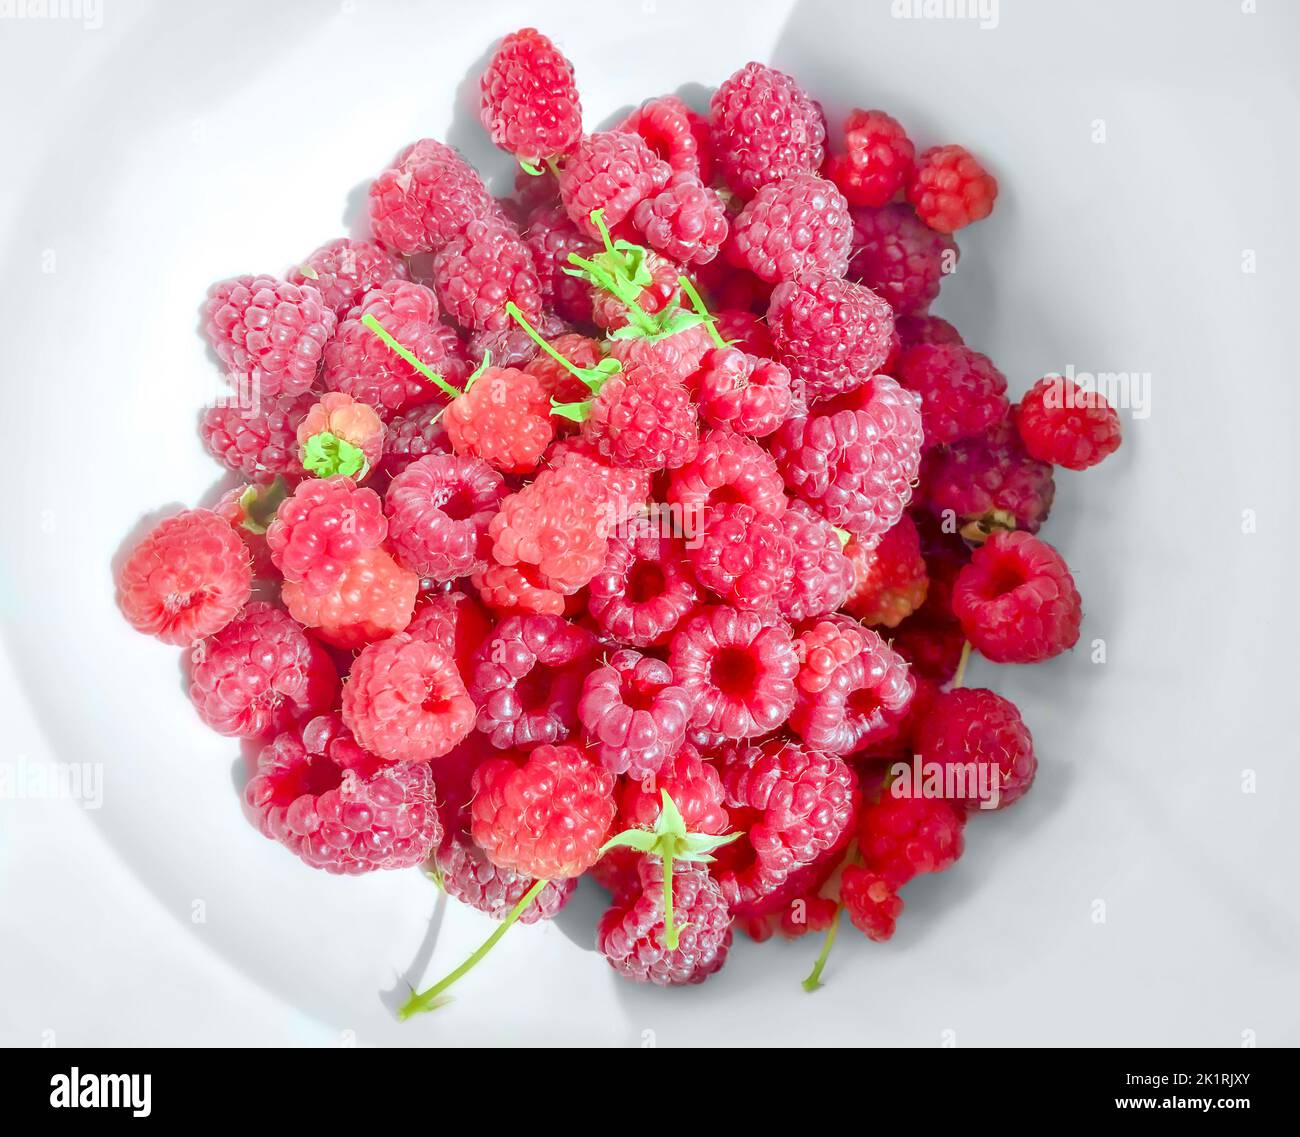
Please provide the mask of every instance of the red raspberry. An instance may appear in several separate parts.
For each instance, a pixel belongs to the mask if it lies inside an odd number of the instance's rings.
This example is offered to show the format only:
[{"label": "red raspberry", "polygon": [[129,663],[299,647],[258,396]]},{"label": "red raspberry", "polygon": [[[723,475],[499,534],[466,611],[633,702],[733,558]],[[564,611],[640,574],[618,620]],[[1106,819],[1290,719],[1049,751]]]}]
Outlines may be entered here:
[{"label": "red raspberry", "polygon": [[1006,379],[987,356],[961,345],[918,345],[901,353],[895,372],[901,384],[921,396],[921,410],[926,446],[948,444],[983,433],[1007,416],[1009,405],[1006,395]]},{"label": "red raspberry", "polygon": [[963,344],[964,340],[956,327],[944,318],[928,315],[903,315],[896,318],[895,326],[903,349],[921,344]]},{"label": "red raspberry", "polygon": [[[965,783],[968,792],[957,801],[970,807],[1002,808],[1019,799],[1032,786],[1037,766],[1032,739],[1014,703],[986,689],[961,688],[941,694],[932,702],[918,729],[914,749],[924,760],[979,771]],[[997,798],[985,796],[995,783]]]},{"label": "red raspberry", "polygon": [[622,364],[624,377],[630,379],[635,372],[649,370],[661,380],[684,382],[691,378],[714,346],[705,326],[695,325],[668,336],[657,339],[638,337],[614,340],[610,344],[610,354]]},{"label": "red raspberry", "polygon": [[961,146],[947,145],[928,149],[919,156],[907,189],[907,197],[922,220],[938,232],[949,233],[987,217],[992,210],[998,189],[996,179],[984,169],[977,159]]},{"label": "red raspberry", "polygon": [[217,404],[206,409],[200,421],[200,435],[205,446],[221,464],[250,480],[266,480],[275,476],[300,477],[303,473],[296,437],[297,426],[312,405],[311,394],[257,400],[257,405],[247,408],[226,404]]},{"label": "red raspberry", "polygon": [[715,327],[724,341],[754,356],[772,358],[775,354],[775,348],[765,322],[760,317],[749,311],[733,309],[720,309],[714,313]]},{"label": "red raspberry", "polygon": [[521,758],[489,758],[475,771],[473,782],[475,796],[471,806],[472,836],[494,864],[537,879],[554,880],[579,876],[594,864],[615,815],[614,776],[589,759],[577,745],[543,745]]},{"label": "red raspberry", "polygon": [[637,205],[665,188],[672,172],[668,164],[659,158],[638,135],[606,130],[583,137],[567,160],[559,178],[560,196],[568,215],[580,230],[596,240],[600,238],[599,228],[591,221],[591,214],[598,209],[604,210],[603,221],[612,231],[620,231],[621,223],[630,218]]},{"label": "red raspberry", "polygon": [[568,274],[565,269],[573,267],[568,256],[575,253],[587,260],[603,247],[577,228],[560,204],[552,204],[531,215],[525,234],[525,240],[533,256],[544,302],[563,318],[575,323],[590,321],[592,314],[592,286],[586,281]]},{"label": "red raspberry", "polygon": [[736,347],[714,349],[706,357],[690,382],[699,400],[701,417],[710,424],[753,437],[761,437],[771,433],[789,416],[792,407],[791,378],[788,368],[776,361],[751,354]]},{"label": "red raspberry", "polygon": [[899,123],[884,111],[855,109],[850,112],[845,129],[846,154],[832,156],[827,163],[827,176],[834,181],[851,205],[878,208],[890,201],[910,181],[915,154],[914,146]]},{"label": "red raspberry", "polygon": [[[549,398],[561,402],[580,402],[590,397],[590,389],[569,370],[545,352],[539,352],[523,369],[536,378]],[[601,342],[579,333],[566,333],[548,341],[553,349],[577,368],[592,368],[605,356]],[[567,421],[560,420],[560,426]]]},{"label": "red raspberry", "polygon": [[[476,331],[469,338],[467,348],[470,359],[477,365],[487,360],[497,367],[522,367],[537,357],[540,350],[527,331],[514,321],[502,328],[492,331]],[[534,328],[547,340],[564,335],[570,330],[568,324],[553,313],[543,312]]]},{"label": "red raspberry", "polygon": [[321,595],[338,583],[347,564],[363,551],[380,545],[386,537],[388,528],[379,496],[372,490],[358,488],[352,479],[341,474],[325,479],[310,479],[301,483],[280,506],[266,536],[273,561],[287,582],[300,583],[312,594]]},{"label": "red raspberry", "polygon": [[792,586],[794,549],[780,518],[759,512],[749,505],[737,502],[723,502],[711,506],[706,515],[703,537],[690,551],[690,561],[697,580],[734,608],[759,613],[769,619],[776,618],[782,599]]},{"label": "red raspberry", "polygon": [[368,293],[339,325],[338,332],[325,349],[324,384],[329,389],[344,392],[373,408],[385,420],[398,412],[438,399],[439,392],[423,375],[392,350],[361,319],[372,315],[389,334],[453,386],[463,383],[469,369],[453,333],[438,321],[438,302],[432,291],[420,284],[396,281]]},{"label": "red raspberry", "polygon": [[506,566],[492,562],[482,572],[471,575],[471,582],[486,605],[499,614],[539,613],[559,616],[566,611],[566,597],[546,586],[533,566],[525,564]]},{"label": "red raspberry", "polygon": [[645,512],[647,501],[651,493],[652,474],[648,471],[608,465],[595,454],[595,448],[581,436],[560,440],[547,452],[547,462],[555,469],[573,468],[594,478],[603,488],[605,502],[602,507],[615,522],[622,522]]},{"label": "red raspberry", "polygon": [[730,827],[730,816],[725,804],[725,792],[716,766],[704,760],[693,746],[685,744],[659,770],[653,778],[629,778],[622,781],[619,793],[619,822],[626,827],[653,829],[662,811],[662,793],[667,792],[681,813],[687,832],[714,835],[724,834]]},{"label": "red raspberry", "polygon": [[118,575],[118,604],[130,625],[169,644],[186,646],[222,630],[238,614],[250,597],[252,577],[249,552],[230,524],[216,512],[201,509],[184,511],[160,522],[133,549]]},{"label": "red raspberry", "polygon": [[654,370],[639,368],[627,374],[615,374],[605,381],[590,407],[590,412],[583,424],[583,434],[596,448],[599,455],[614,465],[651,470],[680,467],[694,457],[699,446],[698,419],[689,390],[682,382],[670,380]]},{"label": "red raspberry", "polygon": [[343,574],[332,588],[319,595],[309,592],[305,585],[286,581],[282,589],[282,599],[292,617],[305,627],[316,629],[318,638],[337,647],[353,649],[403,630],[410,621],[419,587],[419,577],[398,565],[382,548],[371,548],[360,553],[344,567]]},{"label": "red raspberry", "polygon": [[926,678],[936,683],[947,683],[955,674],[966,639],[959,623],[955,619],[944,617],[926,603],[917,613],[901,622],[893,632],[892,647],[908,661],[915,676]]},{"label": "red raspberry", "polygon": [[633,223],[648,244],[673,261],[683,264],[705,264],[714,259],[726,240],[729,228],[726,209],[717,193],[703,184],[693,172],[675,173],[661,192],[640,202],[632,214]]},{"label": "red raspberry", "polygon": [[[448,895],[498,921],[505,920],[534,882],[531,877],[494,865],[482,850],[469,839],[458,834],[449,834],[435,857],[439,879]],[[576,878],[548,883],[516,919],[520,924],[531,924],[553,917],[565,906],[577,885]]]},{"label": "red raspberry", "polygon": [[698,607],[702,594],[687,565],[682,540],[654,531],[644,533],[611,537],[605,563],[588,587],[588,609],[601,630],[618,641],[638,647],[665,645],[681,621]]},{"label": "red raspberry", "polygon": [[878,873],[857,865],[850,865],[843,870],[840,883],[840,897],[853,925],[875,942],[885,942],[893,936],[897,919],[905,905],[893,886]]},{"label": "red raspberry", "polygon": [[626,648],[612,653],[604,664],[586,676],[577,710],[597,757],[610,772],[638,779],[657,773],[667,759],[681,748],[694,707],[685,690],[674,683],[671,669],[663,661]]},{"label": "red raspberry", "polygon": [[667,162],[674,174],[691,173],[706,185],[712,182],[712,156],[708,121],[688,106],[677,96],[669,95],[647,101],[631,113],[615,129],[620,132],[638,134],[657,156]]},{"label": "red raspberry", "polygon": [[699,539],[704,512],[711,506],[732,502],[745,503],[764,515],[779,516],[786,511],[787,502],[780,473],[771,455],[753,440],[726,430],[715,429],[707,431],[693,460],[673,472],[670,478],[668,500],[681,508],[688,538]]},{"label": "red raspberry", "polygon": [[839,755],[853,754],[892,732],[896,721],[912,698],[916,688],[905,663],[878,634],[847,619],[821,621],[799,635],[796,645],[802,664],[796,681],[797,699],[789,725],[810,747]]},{"label": "red raspberry", "polygon": [[250,379],[260,399],[302,395],[311,388],[318,372],[323,349],[335,331],[336,317],[315,287],[288,283],[266,275],[246,275],[214,285],[204,308],[206,335],[217,354],[232,374]]},{"label": "red raspberry", "polygon": [[664,986],[700,983],[722,967],[732,942],[731,917],[721,889],[705,867],[686,862],[674,867],[672,887],[674,921],[681,927],[676,948],[667,948],[664,923],[664,868],[660,857],[644,856],[637,860],[637,885],[602,916],[597,929],[597,946],[616,972],[629,979]]},{"label": "red raspberry", "polygon": [[394,477],[415,461],[431,454],[450,454],[450,445],[441,419],[445,407],[435,404],[425,404],[391,419],[387,424],[380,470]]},{"label": "red raspberry", "polygon": [[462,235],[451,239],[435,256],[432,267],[435,291],[445,310],[461,327],[474,330],[500,330],[509,326],[511,318],[505,310],[507,301],[513,301],[527,319],[534,322],[540,319],[543,307],[542,288],[529,248],[514,228],[498,220],[490,218],[469,222]]},{"label": "red raspberry", "polygon": [[504,473],[528,473],[535,469],[554,436],[549,397],[540,382],[532,375],[522,369],[489,367],[472,383],[467,391],[449,404],[443,417],[443,424],[453,450],[461,455],[479,458]]},{"label": "red raspberry", "polygon": [[481,120],[495,145],[532,164],[570,152],[582,133],[582,110],[571,64],[547,37],[530,27],[505,36],[480,79],[481,101]]},{"label": "red raspberry", "polygon": [[702,608],[679,626],[672,638],[669,661],[677,681],[695,700],[694,726],[734,739],[753,738],[770,732],[786,721],[795,701],[794,679],[799,667],[789,630],[783,625],[767,625],[759,614],[719,606]]},{"label": "red raspberry", "polygon": [[917,476],[922,441],[921,418],[914,397],[887,376],[877,376],[857,392],[812,411],[808,416],[789,420],[771,437],[770,448],[788,487],[834,525],[844,528],[865,543],[870,545],[897,523],[911,495],[911,485]]},{"label": "red raspberry", "polygon": [[590,632],[559,617],[541,615],[511,616],[501,621],[476,652],[469,690],[479,709],[477,726],[498,749],[522,748],[564,740],[578,725],[577,706],[584,677],[589,670],[595,644]]},{"label": "red raspberry", "polygon": [[963,851],[966,814],[961,806],[940,798],[897,796],[887,788],[878,801],[863,807],[859,814],[857,834],[859,849],[867,868],[878,873],[895,891],[919,874],[945,871],[958,859]]},{"label": "red raspberry", "polygon": [[358,744],[336,714],[315,718],[298,732],[283,734],[260,752],[255,773],[243,793],[254,823],[266,837],[279,841],[309,865],[334,873],[357,874],[374,870],[412,867],[424,861],[441,839],[442,832],[437,815],[433,777],[427,764],[385,764]]},{"label": "red raspberry", "polygon": [[889,303],[897,316],[924,313],[939,294],[944,275],[954,271],[960,252],[952,238],[929,228],[920,221],[908,205],[898,204],[876,209],[853,210],[853,254],[848,273],[849,277],[864,284]]},{"label": "red raspberry", "polygon": [[853,581],[853,566],[846,555],[839,535],[831,525],[804,502],[795,500],[781,517],[784,530],[793,547],[794,557],[792,578],[780,601],[781,614],[791,621],[800,621],[832,612],[843,604]]},{"label": "red raspberry", "polygon": [[406,265],[373,241],[340,238],[325,243],[288,274],[289,283],[313,286],[319,290],[325,304],[341,319],[369,291],[394,281],[408,280]]},{"label": "red raspberry", "polygon": [[399,153],[392,166],[381,173],[369,189],[369,212],[372,229],[378,242],[402,256],[439,251],[446,243],[462,234],[470,222],[487,215],[493,201],[479,176],[453,148],[426,138],[412,144]]},{"label": "red raspberry", "polygon": [[473,657],[493,627],[493,621],[486,611],[472,596],[460,591],[453,590],[436,594],[423,603],[405,630],[412,638],[429,640],[452,655],[463,677],[470,675]]},{"label": "red raspberry", "polygon": [[255,738],[289,729],[297,722],[329,709],[338,690],[338,675],[328,654],[282,611],[265,602],[254,602],[221,631],[195,644],[192,653],[190,696],[203,721],[222,735]]},{"label": "red raspberry", "polygon": [[889,355],[894,320],[888,304],[865,287],[826,273],[812,273],[797,281],[782,282],[774,289],[768,311],[769,330],[780,357],[811,400],[853,390],[877,372]]},{"label": "red raspberry", "polygon": [[[297,427],[297,440],[303,464],[320,477],[336,473],[346,473],[361,480],[382,460],[386,430],[382,421],[373,409],[342,392],[328,392],[312,405]],[[337,441],[317,454],[312,453],[311,441],[324,434],[332,435]],[[359,457],[341,454],[337,442],[345,443],[359,453]],[[362,464],[356,469],[349,465],[348,456]]]},{"label": "red raspberry", "polygon": [[416,461],[392,480],[385,497],[390,547],[399,562],[422,578],[438,582],[451,581],[485,568],[488,560],[488,526],[507,490],[501,475],[478,459],[436,454]]},{"label": "red raspberry", "polygon": [[919,534],[910,516],[904,514],[873,550],[853,538],[844,549],[853,563],[854,583],[844,603],[844,609],[867,625],[895,628],[924,603],[929,585],[926,563],[921,553]]},{"label": "red raspberry", "polygon": [[789,75],[753,61],[724,81],[711,99],[712,140],[714,155],[729,188],[746,199],[761,187],[794,174],[817,171],[823,163],[826,132],[822,112]]},{"label": "red raspberry", "polygon": [[734,265],[748,269],[767,283],[799,279],[817,271],[843,277],[848,265],[854,230],[847,203],[833,184],[813,173],[798,173],[761,187],[735,220],[726,256]]},{"label": "red raspberry", "polygon": [[278,580],[279,575],[271,559],[265,540],[265,524],[288,490],[282,479],[270,483],[238,484],[229,489],[212,507],[212,511],[220,515],[235,531],[251,560],[252,580]]},{"label": "red raspberry", "polygon": [[1076,645],[1081,623],[1081,599],[1065,561],[1053,547],[1025,532],[995,532],[973,555],[970,564],[960,571],[953,592],[952,607],[973,647],[991,661],[1002,663],[1032,663],[1048,659]]},{"label": "red raspberry", "polygon": [[1025,448],[1034,458],[1077,471],[1093,466],[1118,449],[1121,441],[1121,430],[1118,415],[1101,393],[1081,389],[1073,381],[1060,376],[1050,375],[1038,381],[1025,395],[1016,409],[1016,423]]}]

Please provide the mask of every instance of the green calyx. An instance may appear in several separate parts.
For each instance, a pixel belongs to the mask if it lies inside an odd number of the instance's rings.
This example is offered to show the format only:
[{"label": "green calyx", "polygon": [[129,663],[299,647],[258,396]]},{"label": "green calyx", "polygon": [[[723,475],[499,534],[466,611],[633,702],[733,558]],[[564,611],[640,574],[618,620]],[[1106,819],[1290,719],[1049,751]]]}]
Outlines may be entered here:
[{"label": "green calyx", "polygon": [[278,477],[269,485],[261,489],[255,486],[249,486],[239,499],[239,506],[244,515],[240,526],[248,531],[259,535],[264,534],[275,517],[279,506],[288,494],[288,487],[282,477]]},{"label": "green calyx", "polygon": [[426,379],[452,398],[458,398],[463,392],[450,384],[439,374],[393,337],[372,314],[368,313],[360,318],[363,325],[381,339],[388,348],[409,364]]},{"label": "green calyx", "polygon": [[302,463],[304,468],[319,477],[324,478],[339,474],[351,477],[362,477],[368,469],[368,463],[362,450],[331,432],[325,431],[309,437],[304,447]]},{"label": "green calyx", "polygon": [[670,950],[676,950],[683,925],[676,925],[673,914],[673,863],[678,860],[699,863],[712,863],[713,851],[738,839],[742,834],[738,832],[721,836],[688,832],[682,815],[667,791],[661,790],[662,807],[653,829],[628,829],[609,839],[601,848],[601,855],[614,848],[631,848],[643,854],[660,856],[664,867],[664,908],[665,946]]}]

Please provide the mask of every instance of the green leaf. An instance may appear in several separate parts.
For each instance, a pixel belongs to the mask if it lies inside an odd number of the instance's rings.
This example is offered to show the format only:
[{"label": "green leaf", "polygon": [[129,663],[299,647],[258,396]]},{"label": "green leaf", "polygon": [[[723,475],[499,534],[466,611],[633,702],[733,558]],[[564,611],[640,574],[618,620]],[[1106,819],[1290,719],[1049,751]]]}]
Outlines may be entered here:
[{"label": "green leaf", "polygon": [[521,158],[519,161],[519,165],[526,174],[532,176],[543,176],[544,170]]},{"label": "green leaf", "polygon": [[643,853],[649,853],[655,850],[658,838],[651,830],[629,829],[618,834],[606,841],[601,847],[599,855],[603,856],[607,852],[614,848],[625,847],[632,848]]},{"label": "green leaf", "polygon": [[550,414],[578,423],[582,423],[589,417],[592,404],[591,400],[572,403],[561,403],[552,399]]}]

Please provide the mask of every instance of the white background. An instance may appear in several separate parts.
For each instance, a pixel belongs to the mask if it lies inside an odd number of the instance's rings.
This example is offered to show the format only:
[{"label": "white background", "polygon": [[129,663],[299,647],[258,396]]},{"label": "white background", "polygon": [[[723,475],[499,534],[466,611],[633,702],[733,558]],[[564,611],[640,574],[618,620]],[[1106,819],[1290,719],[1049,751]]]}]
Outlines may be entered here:
[{"label": "white background", "polygon": [[[970,19],[896,19],[887,3],[379,3],[103,3],[102,22],[0,18],[3,454],[8,488],[0,531],[0,761],[103,763],[102,809],[62,801],[0,800],[0,1041],[11,1044],[594,1044],[1209,1045],[1300,1044],[1297,973],[1296,462],[1296,7],[1272,0],[1084,3],[1002,0],[993,29]],[[623,984],[590,948],[601,898],[585,890],[553,926],[515,929],[438,1014],[399,1027],[387,993],[453,966],[490,928],[485,918],[457,906],[435,917],[435,890],[415,872],[341,881],[311,872],[248,827],[237,806],[239,745],[205,732],[182,694],[177,652],[129,632],[113,608],[110,564],[145,517],[209,499],[217,474],[193,428],[218,379],[197,333],[199,302],[211,281],[244,271],[279,271],[356,220],[366,183],[407,140],[437,135],[504,173],[509,162],[488,152],[473,117],[473,78],[496,35],[538,22],[574,59],[591,128],[643,98],[687,85],[693,98],[753,57],[795,72],[837,122],[852,104],[890,109],[921,145],[958,140],[985,157],[1002,184],[994,217],[958,236],[964,255],[937,308],[1006,371],[1017,394],[1048,370],[1149,372],[1153,405],[1115,458],[1085,475],[1063,474],[1047,531],[1077,573],[1087,612],[1081,649],[1044,667],[1016,670],[975,662],[970,678],[1016,699],[1034,732],[1042,765],[1034,793],[1007,813],[971,820],[967,854],[953,871],[909,886],[897,937],[883,947],[844,933],[818,995],[799,989],[818,944],[740,943],[726,969],[702,988],[665,992]]]}]

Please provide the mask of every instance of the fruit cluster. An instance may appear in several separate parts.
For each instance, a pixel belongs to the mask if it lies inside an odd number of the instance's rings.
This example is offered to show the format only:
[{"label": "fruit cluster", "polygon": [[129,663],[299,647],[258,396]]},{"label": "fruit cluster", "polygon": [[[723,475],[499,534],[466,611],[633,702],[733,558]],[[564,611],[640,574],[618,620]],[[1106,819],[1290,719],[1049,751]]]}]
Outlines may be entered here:
[{"label": "fruit cluster", "polygon": [[[672,95],[649,100],[613,129],[584,134],[572,67],[546,37],[529,28],[505,37],[481,79],[483,125],[522,168],[511,194],[497,197],[453,148],[427,138],[405,147],[369,188],[370,238],[330,240],[284,277],[246,276],[215,285],[205,305],[206,335],[244,397],[204,413],[202,442],[236,478],[216,505],[167,518],[134,549],[119,575],[119,605],[133,627],[191,651],[190,698],[214,731],[264,743],[243,795],[252,822],[311,866],[342,874],[424,865],[454,898],[508,924],[552,918],[587,872],[612,895],[595,938],[618,973],[662,985],[699,982],[723,966],[736,928],[757,940],[837,928],[842,911],[871,940],[891,937],[911,878],[948,868],[961,854],[968,809],[1015,802],[1033,783],[1037,758],[1017,708],[995,693],[961,685],[969,650],[1003,663],[1038,663],[1071,648],[1079,637],[1081,601],[1062,556],[1036,535],[1053,502],[1053,466],[1085,469],[1119,446],[1118,416],[1101,398],[1049,375],[1012,406],[1002,372],[929,309],[958,255],[953,232],[990,214],[998,184],[961,146],[917,150],[901,125],[883,111],[857,110],[833,139],[819,105],[788,75],[752,62],[721,83],[703,114]],[[464,967],[407,1003],[405,1014],[432,1008]],[[920,758],[940,777],[903,777]]]}]

